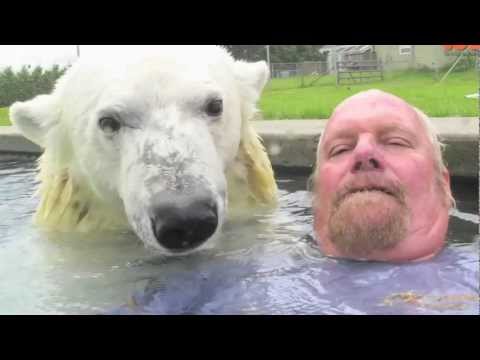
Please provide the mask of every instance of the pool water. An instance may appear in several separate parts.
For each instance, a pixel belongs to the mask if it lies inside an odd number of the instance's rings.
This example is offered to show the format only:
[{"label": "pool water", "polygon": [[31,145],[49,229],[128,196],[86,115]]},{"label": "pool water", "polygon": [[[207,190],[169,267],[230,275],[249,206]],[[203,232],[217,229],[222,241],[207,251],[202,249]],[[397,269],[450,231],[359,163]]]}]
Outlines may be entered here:
[{"label": "pool water", "polygon": [[278,179],[281,206],[271,214],[256,214],[250,219],[226,223],[221,238],[209,248],[185,257],[163,257],[146,250],[131,232],[97,234],[93,237],[79,234],[45,234],[31,223],[38,200],[34,195],[37,186],[35,157],[25,157],[0,155],[0,314],[479,314],[479,249],[478,182],[453,181],[453,188],[458,207],[451,214],[448,247],[433,260],[421,263],[399,265],[341,260],[324,257],[313,243],[312,232],[311,194],[305,190],[307,174],[279,174]]}]

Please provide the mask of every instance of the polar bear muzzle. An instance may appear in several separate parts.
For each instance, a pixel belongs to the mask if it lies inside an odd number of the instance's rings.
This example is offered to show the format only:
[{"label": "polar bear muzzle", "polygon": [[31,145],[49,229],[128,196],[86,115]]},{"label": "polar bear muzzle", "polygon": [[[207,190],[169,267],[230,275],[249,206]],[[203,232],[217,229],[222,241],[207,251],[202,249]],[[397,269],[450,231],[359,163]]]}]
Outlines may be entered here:
[{"label": "polar bear muzzle", "polygon": [[210,238],[216,231],[218,224],[218,210],[215,201],[211,198],[200,195],[193,196],[166,191],[157,195],[150,210],[150,215],[153,233],[159,244],[171,252],[184,252],[198,247]]}]

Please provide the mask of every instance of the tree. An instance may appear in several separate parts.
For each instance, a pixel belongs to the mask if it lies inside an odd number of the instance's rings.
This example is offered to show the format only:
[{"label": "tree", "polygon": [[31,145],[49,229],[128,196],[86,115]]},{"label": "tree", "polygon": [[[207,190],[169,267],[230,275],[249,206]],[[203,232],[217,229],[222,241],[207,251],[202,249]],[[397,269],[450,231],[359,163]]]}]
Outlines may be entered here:
[{"label": "tree", "polygon": [[24,65],[21,69],[16,75],[16,84],[15,89],[16,91],[13,98],[19,101],[24,101],[32,97],[33,97],[33,85],[28,67]]},{"label": "tree", "polygon": [[43,70],[40,66],[36,66],[32,72],[31,74],[31,78],[33,91],[34,94],[38,94],[42,93],[46,90],[43,82],[43,78],[44,74]]},{"label": "tree", "polygon": [[0,106],[2,107],[9,106],[11,103],[14,95],[15,89],[15,74],[10,66],[4,69],[0,74]]},{"label": "tree", "polygon": [[323,61],[324,59],[322,54],[320,54],[318,50],[323,46],[321,45],[270,45],[271,61],[273,63],[292,63],[308,61]]},{"label": "tree", "polygon": [[[320,54],[318,50],[324,45],[270,45],[270,59],[272,63],[276,63],[312,61],[325,61],[324,55]],[[232,54],[237,59],[252,61],[266,60],[266,45],[224,45]]]},{"label": "tree", "polygon": [[235,59],[241,60],[254,61],[266,60],[266,50],[265,45],[224,45],[231,53]]},{"label": "tree", "polygon": [[41,67],[37,66],[31,73],[28,66],[23,66],[16,74],[10,66],[0,71],[0,107],[5,107],[10,106],[13,102],[29,100],[37,95],[50,93],[53,89],[56,81],[65,73],[66,68],[61,68],[57,64],[49,70],[44,71]]}]

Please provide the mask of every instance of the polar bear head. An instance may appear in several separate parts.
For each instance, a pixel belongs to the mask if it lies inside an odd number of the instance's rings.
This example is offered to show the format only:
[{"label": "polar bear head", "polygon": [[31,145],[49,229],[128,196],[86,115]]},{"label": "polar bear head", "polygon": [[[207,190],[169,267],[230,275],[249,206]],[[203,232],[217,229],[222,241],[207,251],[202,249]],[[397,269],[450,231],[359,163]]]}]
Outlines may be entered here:
[{"label": "polar bear head", "polygon": [[26,137],[45,148],[40,161],[41,201],[36,217],[38,223],[56,230],[88,231],[129,226],[145,244],[169,254],[188,253],[216,235],[224,220],[230,198],[248,198],[250,203],[273,204],[276,198],[276,188],[270,163],[254,130],[248,122],[255,114],[255,105],[268,79],[269,72],[265,62],[250,63],[234,60],[224,48],[213,46],[154,46],[150,47],[107,47],[94,56],[86,56],[77,61],[58,82],[52,94],[38,96],[30,101],[14,103],[10,110],[11,121]]}]

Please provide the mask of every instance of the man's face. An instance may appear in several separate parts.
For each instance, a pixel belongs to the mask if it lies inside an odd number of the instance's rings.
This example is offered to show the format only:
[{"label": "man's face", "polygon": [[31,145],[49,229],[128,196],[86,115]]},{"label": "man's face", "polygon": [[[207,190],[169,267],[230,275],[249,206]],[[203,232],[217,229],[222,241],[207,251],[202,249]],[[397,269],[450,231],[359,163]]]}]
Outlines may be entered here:
[{"label": "man's face", "polygon": [[315,216],[314,225],[317,238],[322,249],[327,255],[360,259],[387,261],[415,260],[430,257],[440,250],[444,242],[448,225],[449,196],[450,192],[448,171],[438,169],[434,160],[434,151],[426,130],[414,109],[399,98],[379,91],[368,91],[351,98],[338,107],[329,121],[319,147],[315,177]]}]

